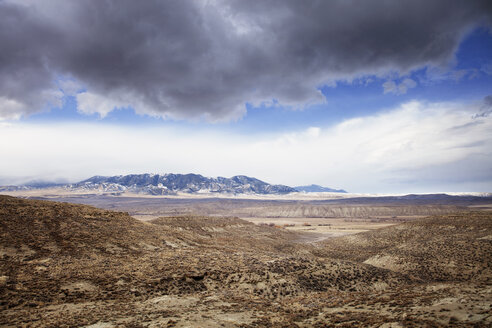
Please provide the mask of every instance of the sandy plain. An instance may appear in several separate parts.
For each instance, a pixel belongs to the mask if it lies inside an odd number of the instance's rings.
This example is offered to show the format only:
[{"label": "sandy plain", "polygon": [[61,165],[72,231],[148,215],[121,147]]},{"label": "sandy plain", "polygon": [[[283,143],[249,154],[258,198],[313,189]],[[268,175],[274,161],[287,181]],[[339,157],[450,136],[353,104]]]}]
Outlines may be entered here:
[{"label": "sandy plain", "polygon": [[389,217],[389,218],[360,219],[348,218],[314,218],[310,217],[300,218],[260,218],[242,217],[241,219],[260,225],[266,225],[280,227],[284,228],[290,231],[294,231],[304,233],[308,239],[309,234],[313,234],[313,239],[317,241],[328,238],[363,232],[386,227],[399,223],[420,218],[420,216],[411,216],[397,219]]}]

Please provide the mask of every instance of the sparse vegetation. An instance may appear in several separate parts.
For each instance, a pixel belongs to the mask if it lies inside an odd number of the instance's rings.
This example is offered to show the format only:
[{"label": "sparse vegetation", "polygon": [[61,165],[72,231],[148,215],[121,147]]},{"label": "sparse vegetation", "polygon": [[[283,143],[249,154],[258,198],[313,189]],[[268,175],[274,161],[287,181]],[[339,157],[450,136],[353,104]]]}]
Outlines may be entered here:
[{"label": "sparse vegetation", "polygon": [[86,326],[97,324],[102,327],[129,326],[149,327],[168,326],[282,327],[369,326],[377,327],[412,326],[463,326],[486,327],[491,325],[492,231],[492,213],[474,211],[422,219],[365,233],[330,239],[318,244],[299,244],[299,235],[294,232],[265,225],[258,225],[233,217],[182,216],[161,218],[147,222],[137,221],[125,213],[97,209],[88,206],[20,199],[0,195],[0,326]]}]

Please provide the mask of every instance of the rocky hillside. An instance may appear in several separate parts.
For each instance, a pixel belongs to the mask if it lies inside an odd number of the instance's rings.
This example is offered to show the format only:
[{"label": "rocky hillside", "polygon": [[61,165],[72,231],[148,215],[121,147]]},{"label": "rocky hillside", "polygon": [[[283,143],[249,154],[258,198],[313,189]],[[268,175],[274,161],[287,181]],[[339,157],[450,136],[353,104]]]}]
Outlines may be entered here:
[{"label": "rocky hillside", "polygon": [[146,222],[137,221],[125,213],[97,209],[89,206],[20,199],[0,195],[0,326],[5,327],[233,327],[435,327],[452,326],[489,327],[492,323],[491,308],[492,218],[490,213],[470,213],[434,218],[383,230],[330,241],[315,245],[301,244],[299,235],[277,227],[257,226],[234,217],[168,217]]},{"label": "rocky hillside", "polygon": [[360,234],[330,239],[324,242],[323,247],[318,254],[333,258],[349,260],[360,263],[364,263],[396,272],[412,275],[420,279],[442,281],[485,281],[491,278],[492,266],[492,214],[485,212],[464,213],[444,216],[436,216],[408,222],[402,224]]}]

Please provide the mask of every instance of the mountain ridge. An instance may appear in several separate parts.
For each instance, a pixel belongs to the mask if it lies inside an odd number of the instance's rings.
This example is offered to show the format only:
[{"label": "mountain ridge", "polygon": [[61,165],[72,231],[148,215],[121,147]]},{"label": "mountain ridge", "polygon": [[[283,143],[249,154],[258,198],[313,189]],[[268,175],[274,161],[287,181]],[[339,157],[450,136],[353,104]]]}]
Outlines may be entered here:
[{"label": "mountain ridge", "polygon": [[299,186],[293,187],[300,192],[304,192],[308,193],[313,192],[331,192],[342,193],[346,193],[348,192],[342,189],[335,189],[327,187],[324,187],[316,184],[313,184],[309,185]]},{"label": "mountain ridge", "polygon": [[122,192],[129,191],[154,195],[161,195],[174,194],[178,192],[193,193],[222,193],[243,194],[247,193],[258,194],[285,194],[298,191],[291,187],[279,184],[275,185],[270,184],[255,178],[242,175],[237,175],[230,178],[220,177],[205,177],[199,174],[175,174],[171,173],[163,174],[154,174],[147,173],[143,174],[136,174],[112,176],[95,176],[68,186],[72,189],[102,189],[109,192]]},{"label": "mountain ridge", "polygon": [[96,190],[100,192],[113,193],[133,192],[142,194],[157,195],[173,195],[178,192],[191,193],[256,194],[285,194],[297,192],[302,192],[306,193],[315,192],[326,192],[347,193],[347,191],[340,189],[334,189],[313,184],[308,186],[291,187],[286,185],[278,184],[270,184],[256,178],[243,175],[236,175],[230,178],[222,177],[207,177],[194,173],[182,174],[166,173],[162,174],[150,173],[143,173],[139,174],[134,174],[107,176],[96,175],[84,180],[73,183],[67,183],[53,182],[37,180],[19,185],[8,185],[0,186],[0,191],[5,191],[9,192],[53,188],[61,188],[73,191],[87,191]]}]

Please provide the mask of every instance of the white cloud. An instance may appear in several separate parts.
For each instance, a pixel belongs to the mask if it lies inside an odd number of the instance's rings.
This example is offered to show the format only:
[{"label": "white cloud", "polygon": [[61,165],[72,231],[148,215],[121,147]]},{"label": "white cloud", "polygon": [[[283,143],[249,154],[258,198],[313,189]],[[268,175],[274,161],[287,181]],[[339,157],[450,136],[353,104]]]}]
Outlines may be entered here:
[{"label": "white cloud", "polygon": [[492,62],[489,62],[487,63],[483,65],[482,64],[481,71],[489,75],[492,75]]},{"label": "white cloud", "polygon": [[401,83],[398,83],[394,81],[386,81],[383,85],[384,94],[389,93],[393,93],[398,95],[405,94],[407,93],[408,89],[415,88],[418,84],[413,80],[409,78],[405,78]]},{"label": "white cloud", "polygon": [[125,103],[121,101],[102,96],[88,92],[83,92],[76,95],[77,103],[77,108],[78,112],[89,115],[94,114],[98,114],[102,118],[115,109],[129,107],[129,104]]},{"label": "white cloud", "polygon": [[61,78],[56,81],[59,88],[63,93],[66,96],[75,96],[83,90],[84,88],[77,80],[69,78]]},{"label": "white cloud", "polygon": [[475,68],[465,69],[451,69],[448,67],[440,67],[432,66],[426,67],[425,75],[419,79],[419,82],[424,85],[430,85],[447,81],[451,81],[458,82],[464,80],[471,80],[480,76],[480,74],[485,73],[487,74],[486,69],[486,65],[483,65],[480,70]]},{"label": "white cloud", "polygon": [[481,106],[449,103],[425,103],[413,101],[392,110],[375,115],[351,119],[330,127],[313,127],[295,132],[249,136],[224,132],[196,131],[184,128],[156,127],[129,127],[98,124],[44,125],[14,123],[0,128],[0,140],[9,140],[0,144],[0,172],[11,177],[34,177],[46,179],[69,179],[75,181],[97,174],[106,175],[151,172],[199,173],[209,176],[245,174],[271,182],[292,185],[315,183],[347,189],[354,192],[408,192],[450,190],[492,190],[492,174],[488,168],[492,167],[492,116],[472,118]]},{"label": "white cloud", "polygon": [[[24,102],[22,102],[14,98],[6,97],[0,95],[0,121],[5,120],[18,120],[30,110],[30,105]],[[62,106],[62,99],[63,95],[61,91],[57,90],[46,90],[41,92],[39,96],[44,100],[42,101],[46,104],[45,108],[54,108]]]},{"label": "white cloud", "polygon": [[321,129],[318,127],[311,127],[306,130],[306,134],[311,137],[315,138],[319,136],[321,132]]},{"label": "white cloud", "polygon": [[25,109],[25,104],[21,103],[14,99],[8,99],[10,98],[0,96],[0,121],[3,120],[13,119],[15,120],[20,118],[21,114]]}]

